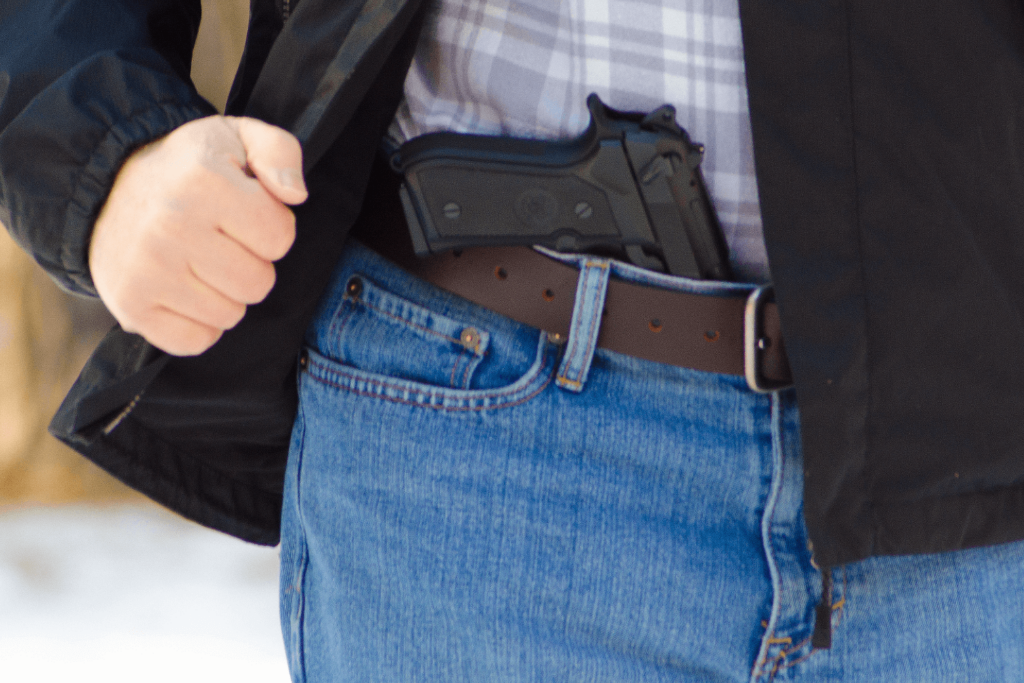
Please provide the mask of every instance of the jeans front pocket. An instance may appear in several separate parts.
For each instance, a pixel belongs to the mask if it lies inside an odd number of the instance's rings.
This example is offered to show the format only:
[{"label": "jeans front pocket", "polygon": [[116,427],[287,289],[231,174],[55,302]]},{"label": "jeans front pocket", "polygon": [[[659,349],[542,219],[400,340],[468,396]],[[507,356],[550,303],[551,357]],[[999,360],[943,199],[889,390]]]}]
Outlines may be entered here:
[{"label": "jeans front pocket", "polygon": [[560,348],[543,332],[511,320],[434,287],[361,250],[354,250],[356,256],[340,267],[307,336],[307,372],[310,378],[330,387],[396,402],[454,411],[488,410],[524,402],[536,395],[551,382]]}]

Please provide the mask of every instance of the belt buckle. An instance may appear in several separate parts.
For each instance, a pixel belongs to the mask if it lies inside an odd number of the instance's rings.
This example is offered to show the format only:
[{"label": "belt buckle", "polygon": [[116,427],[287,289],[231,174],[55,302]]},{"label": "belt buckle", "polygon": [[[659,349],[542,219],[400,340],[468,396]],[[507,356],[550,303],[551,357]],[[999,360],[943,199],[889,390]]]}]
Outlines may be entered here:
[{"label": "belt buckle", "polygon": [[770,393],[791,387],[792,383],[775,381],[766,378],[762,372],[761,363],[763,352],[767,347],[768,338],[763,335],[763,310],[765,305],[774,299],[774,290],[771,284],[754,289],[747,297],[744,315],[744,370],[747,383],[751,390],[758,393]]}]

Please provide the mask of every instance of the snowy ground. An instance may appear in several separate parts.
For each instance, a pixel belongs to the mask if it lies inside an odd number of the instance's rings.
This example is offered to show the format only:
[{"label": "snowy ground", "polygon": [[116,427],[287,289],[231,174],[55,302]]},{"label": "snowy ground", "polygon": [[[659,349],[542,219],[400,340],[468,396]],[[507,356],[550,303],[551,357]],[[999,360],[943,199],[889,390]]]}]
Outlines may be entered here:
[{"label": "snowy ground", "polygon": [[277,600],[278,559],[276,550],[249,545],[184,521],[151,507],[51,507],[0,511],[0,680],[21,683],[79,682],[128,683],[232,683],[284,683],[289,681],[278,621]]}]

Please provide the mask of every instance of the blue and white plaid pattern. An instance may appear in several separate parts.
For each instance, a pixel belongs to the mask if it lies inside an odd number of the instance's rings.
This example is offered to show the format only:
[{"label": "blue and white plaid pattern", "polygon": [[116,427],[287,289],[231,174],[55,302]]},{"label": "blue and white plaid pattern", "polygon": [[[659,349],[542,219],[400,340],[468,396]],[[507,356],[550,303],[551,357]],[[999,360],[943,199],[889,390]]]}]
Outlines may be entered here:
[{"label": "blue and white plaid pattern", "polygon": [[678,108],[677,120],[707,149],[703,170],[730,248],[736,278],[759,283],[769,280],[755,176],[742,44],[737,0],[435,0],[405,84],[405,98],[391,131],[399,141],[439,130],[536,138],[560,138],[578,135],[588,124],[585,96],[594,91],[612,108],[647,112],[667,102]]}]

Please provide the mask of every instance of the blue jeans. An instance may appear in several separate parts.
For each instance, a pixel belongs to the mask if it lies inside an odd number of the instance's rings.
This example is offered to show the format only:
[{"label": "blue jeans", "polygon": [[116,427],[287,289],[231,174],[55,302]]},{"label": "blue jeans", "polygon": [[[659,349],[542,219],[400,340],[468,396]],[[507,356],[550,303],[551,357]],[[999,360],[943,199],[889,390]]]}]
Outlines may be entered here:
[{"label": "blue jeans", "polygon": [[792,391],[761,395],[749,392],[743,379],[663,365],[593,348],[607,273],[682,289],[719,287],[592,260],[576,303],[573,333],[565,343],[429,286],[354,244],[347,251],[311,328],[286,484],[282,554],[282,622],[294,681],[580,682],[731,681],[1020,681],[1024,675],[1024,543],[939,555],[872,559],[834,569],[831,650],[813,650],[810,641],[822,586],[804,526],[798,415]]}]

